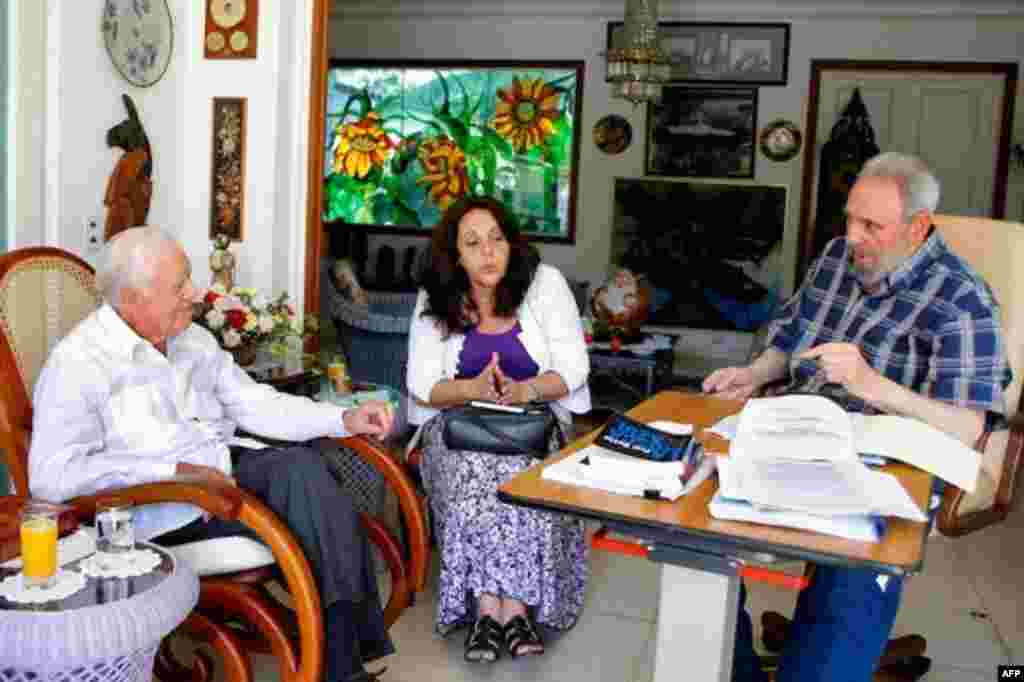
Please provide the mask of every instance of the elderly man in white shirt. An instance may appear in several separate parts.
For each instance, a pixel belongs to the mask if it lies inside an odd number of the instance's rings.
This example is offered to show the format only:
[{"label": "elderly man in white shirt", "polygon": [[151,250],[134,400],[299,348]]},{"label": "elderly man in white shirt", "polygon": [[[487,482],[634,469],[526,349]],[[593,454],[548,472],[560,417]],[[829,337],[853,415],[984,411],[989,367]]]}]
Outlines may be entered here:
[{"label": "elderly man in white shirt", "polygon": [[[201,326],[191,324],[192,304],[197,294],[191,282],[191,264],[178,242],[157,227],[138,227],[122,232],[109,242],[96,278],[105,303],[73,329],[52,351],[35,387],[33,439],[29,457],[30,485],[33,496],[58,501],[112,487],[158,481],[179,473],[235,483],[257,495],[283,518],[296,535],[318,579],[325,608],[326,669],[329,680],[363,680],[371,678],[362,663],[394,652],[384,624],[366,537],[352,503],[337,486],[316,448],[301,443],[285,448],[255,449],[233,438],[236,426],[259,436],[289,441],[355,434],[382,436],[391,428],[392,416],[386,403],[371,402],[351,411],[280,393],[251,379]],[[169,544],[247,532],[239,523],[204,518],[198,508],[185,504],[144,506],[138,513],[138,536]]]}]

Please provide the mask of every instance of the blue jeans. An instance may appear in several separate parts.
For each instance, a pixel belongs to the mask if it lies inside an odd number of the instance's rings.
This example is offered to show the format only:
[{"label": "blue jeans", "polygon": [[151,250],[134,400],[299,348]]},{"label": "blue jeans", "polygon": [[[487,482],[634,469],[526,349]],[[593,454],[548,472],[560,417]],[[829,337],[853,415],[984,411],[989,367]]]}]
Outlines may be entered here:
[{"label": "blue jeans", "polygon": [[[817,565],[810,585],[800,593],[786,645],[780,658],[776,682],[870,682],[878,661],[885,649],[898,608],[903,584],[903,577],[885,575],[871,570]],[[733,675],[733,682],[766,682],[767,678],[754,651],[751,619],[745,607],[746,589],[741,586]],[[884,587],[877,582],[880,574]]]}]

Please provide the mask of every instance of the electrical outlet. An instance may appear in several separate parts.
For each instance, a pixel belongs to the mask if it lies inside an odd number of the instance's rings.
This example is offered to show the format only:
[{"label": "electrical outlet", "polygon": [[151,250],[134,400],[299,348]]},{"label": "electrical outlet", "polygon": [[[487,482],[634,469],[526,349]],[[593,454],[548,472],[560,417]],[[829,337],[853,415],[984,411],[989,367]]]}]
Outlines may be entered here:
[{"label": "electrical outlet", "polygon": [[102,244],[102,240],[100,232],[99,221],[96,217],[88,219],[86,223],[86,252],[95,253],[101,250]]}]

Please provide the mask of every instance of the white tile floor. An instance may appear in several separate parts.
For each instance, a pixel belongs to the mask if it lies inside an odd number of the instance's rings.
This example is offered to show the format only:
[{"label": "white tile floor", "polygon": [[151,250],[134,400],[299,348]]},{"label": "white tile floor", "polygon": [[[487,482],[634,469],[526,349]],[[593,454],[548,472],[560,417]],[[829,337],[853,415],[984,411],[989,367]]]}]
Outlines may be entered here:
[{"label": "white tile floor", "polygon": [[[398,653],[379,663],[388,667],[383,679],[389,682],[453,681],[522,682],[553,680],[560,682],[647,682],[652,679],[657,607],[657,566],[645,560],[594,552],[591,559],[592,575],[582,619],[572,631],[550,639],[545,657],[515,660],[505,657],[492,666],[469,665],[462,660],[463,631],[442,640],[433,633],[434,604],[431,591],[419,596],[417,603],[403,614],[392,630]],[[936,536],[929,542],[924,572],[908,581],[894,634],[920,633],[928,637],[928,654],[933,660],[932,670],[924,679],[928,682],[979,682],[993,680],[998,663],[1024,662],[1024,548],[1024,511],[1018,511],[1005,523],[956,540]],[[790,613],[796,597],[781,588],[751,584],[749,602],[759,639],[760,613],[766,609]],[[279,679],[270,659],[258,657],[256,668],[259,682],[272,682]]]}]

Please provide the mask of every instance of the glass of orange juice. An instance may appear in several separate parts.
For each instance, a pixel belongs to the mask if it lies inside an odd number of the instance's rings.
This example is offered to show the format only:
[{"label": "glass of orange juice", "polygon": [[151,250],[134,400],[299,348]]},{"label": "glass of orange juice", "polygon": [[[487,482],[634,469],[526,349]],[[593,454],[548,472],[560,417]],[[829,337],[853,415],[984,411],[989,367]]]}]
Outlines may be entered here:
[{"label": "glass of orange juice", "polygon": [[22,573],[25,586],[47,588],[52,586],[56,580],[57,563],[58,509],[53,505],[31,502],[22,509],[20,524],[20,536],[23,568]]}]

